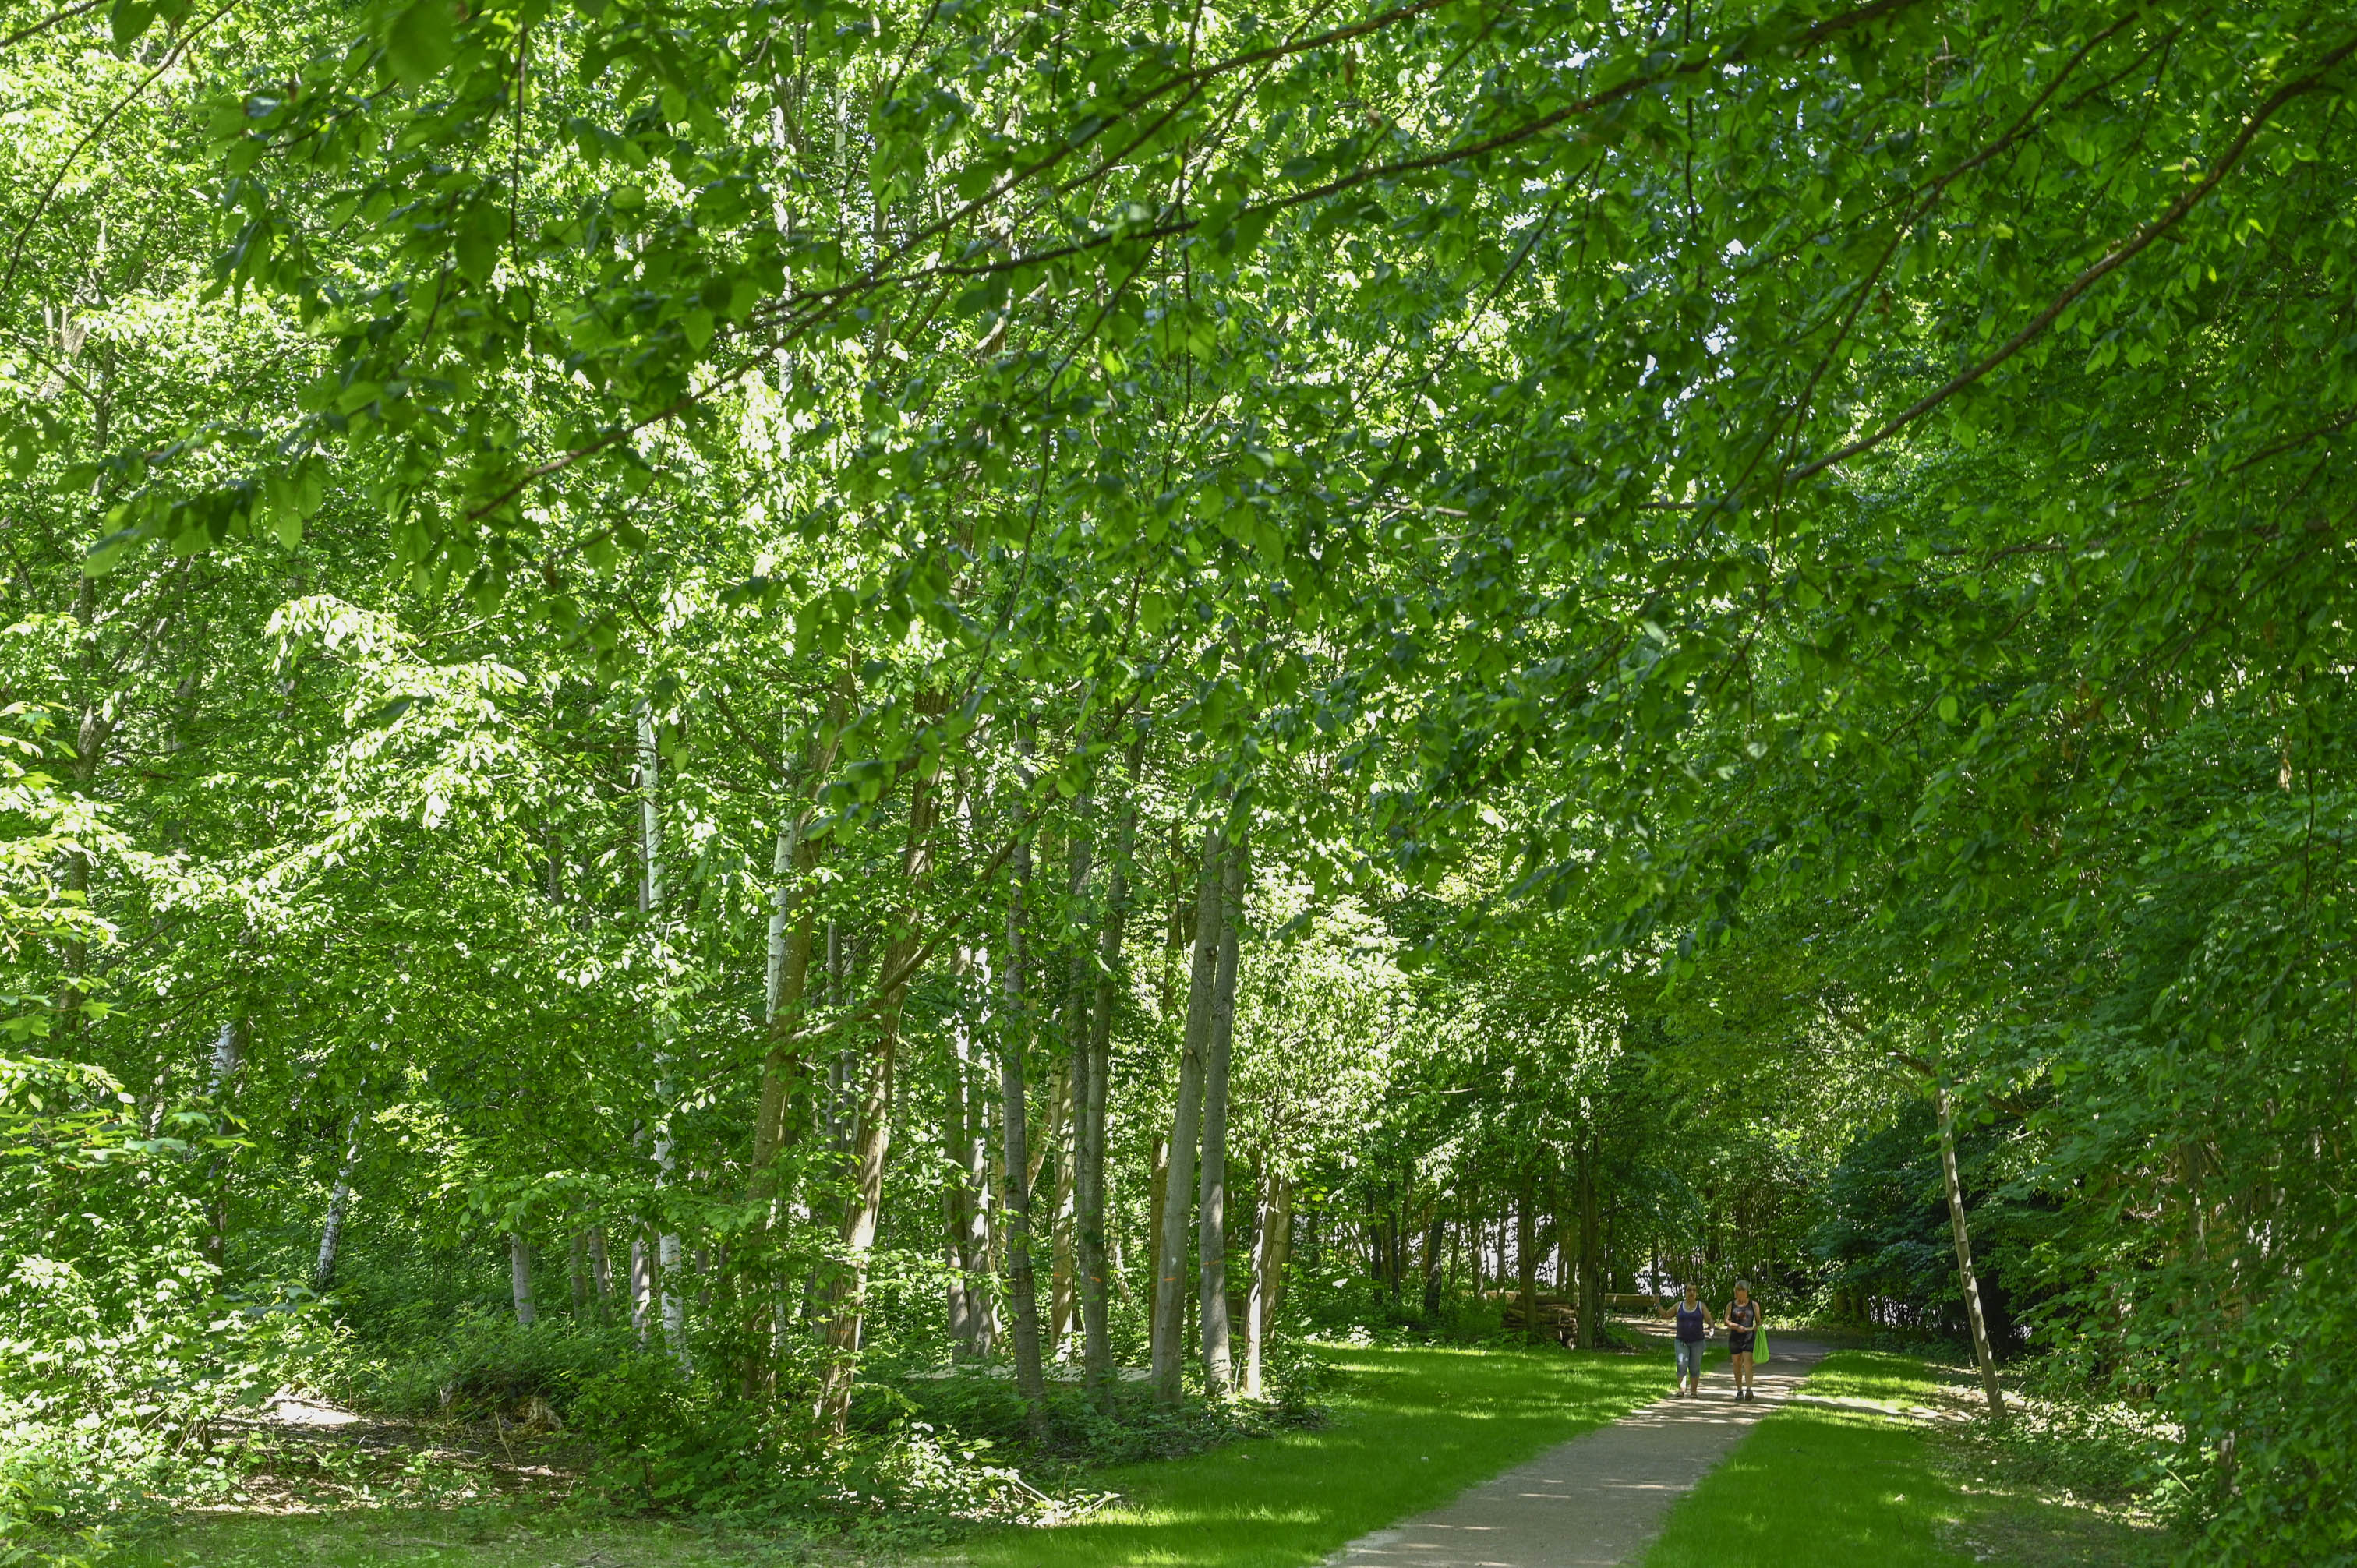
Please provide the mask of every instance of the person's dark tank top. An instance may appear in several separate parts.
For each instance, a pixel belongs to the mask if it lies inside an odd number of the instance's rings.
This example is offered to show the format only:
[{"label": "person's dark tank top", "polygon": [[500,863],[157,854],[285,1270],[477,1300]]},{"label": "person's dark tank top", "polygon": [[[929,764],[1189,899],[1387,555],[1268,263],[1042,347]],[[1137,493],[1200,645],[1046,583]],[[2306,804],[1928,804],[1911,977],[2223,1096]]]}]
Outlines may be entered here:
[{"label": "person's dark tank top", "polygon": [[1700,1341],[1706,1337],[1706,1310],[1700,1306],[1690,1310],[1680,1305],[1676,1310],[1676,1337],[1681,1340]]},{"label": "person's dark tank top", "polygon": [[1738,1304],[1729,1308],[1729,1320],[1735,1328],[1744,1330],[1751,1329],[1756,1324],[1758,1316],[1756,1304]]}]

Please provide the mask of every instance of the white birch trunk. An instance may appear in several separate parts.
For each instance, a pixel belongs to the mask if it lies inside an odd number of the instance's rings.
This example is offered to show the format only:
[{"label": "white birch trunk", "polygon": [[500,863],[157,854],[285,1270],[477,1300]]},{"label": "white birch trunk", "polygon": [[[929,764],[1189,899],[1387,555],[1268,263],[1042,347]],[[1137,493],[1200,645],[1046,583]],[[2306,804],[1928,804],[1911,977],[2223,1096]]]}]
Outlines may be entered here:
[{"label": "white birch trunk", "polygon": [[346,1148],[329,1199],[315,1267],[314,1289],[324,1293],[332,1285],[358,1155],[359,1112],[355,1112],[346,1126]]},{"label": "white birch trunk", "polygon": [[[652,1138],[658,1186],[668,1187],[676,1171],[669,1121],[674,1087],[668,1079],[670,1025],[666,992],[667,941],[662,921],[665,893],[662,855],[659,753],[651,706],[642,700],[637,712],[642,869],[640,905],[652,930],[658,1000],[654,1023],[658,1112]],[[673,1284],[682,1259],[681,1237],[665,1230],[657,1239],[661,1316],[667,1347],[684,1370],[689,1369],[684,1334],[684,1304]]]},{"label": "white birch trunk", "polygon": [[512,1231],[508,1234],[513,1309],[518,1326],[530,1326],[536,1320],[536,1311],[533,1298],[530,1247],[527,1238],[520,1231]]}]

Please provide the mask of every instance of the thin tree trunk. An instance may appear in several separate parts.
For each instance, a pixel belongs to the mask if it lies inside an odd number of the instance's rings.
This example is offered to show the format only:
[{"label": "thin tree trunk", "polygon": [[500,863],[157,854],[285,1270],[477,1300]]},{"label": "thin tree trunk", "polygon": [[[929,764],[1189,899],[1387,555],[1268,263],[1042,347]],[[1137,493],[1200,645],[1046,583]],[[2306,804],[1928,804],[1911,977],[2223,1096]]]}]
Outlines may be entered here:
[{"label": "thin tree trunk", "polygon": [[314,1288],[322,1294],[332,1287],[343,1230],[359,1153],[358,1134],[361,1118],[356,1111],[346,1126],[346,1147],[327,1209],[314,1273]]},{"label": "thin tree trunk", "polygon": [[[806,909],[797,908],[796,890],[817,869],[821,847],[808,837],[810,809],[806,806],[780,828],[772,866],[777,884],[773,896],[765,976],[765,1025],[768,1035],[752,1144],[748,1197],[756,1205],[774,1203],[778,1192],[777,1157],[789,1141],[794,1122],[789,1109],[805,1071],[807,1046],[802,1037],[813,945],[813,923]],[[832,766],[833,746],[813,746],[810,773],[818,779]]]},{"label": "thin tree trunk", "polygon": [[1534,1244],[1536,1195],[1534,1176],[1527,1171],[1522,1176],[1516,1216],[1515,1259],[1526,1341],[1535,1344],[1541,1340],[1536,1303],[1536,1253]]},{"label": "thin tree trunk", "polygon": [[1061,1152],[1056,1163],[1052,1206],[1052,1254],[1050,1297],[1047,1345],[1047,1352],[1060,1361],[1071,1359],[1075,1353],[1077,1298],[1072,1165],[1068,1152]]},{"label": "thin tree trunk", "polygon": [[[1072,1063],[1060,1065],[1049,1098],[1049,1114],[1044,1136],[1046,1160],[1035,1156],[1033,1166],[1051,1178],[1049,1220],[1050,1267],[1049,1310],[1043,1324],[1043,1355],[1059,1359],[1074,1307],[1071,1225],[1072,1165],[1069,1145],[1071,1103],[1074,1091]],[[1037,1198],[1037,1177],[1028,1191]]]},{"label": "thin tree trunk", "polygon": [[583,1231],[576,1231],[572,1237],[569,1251],[569,1282],[572,1316],[576,1324],[587,1316],[593,1293],[589,1277],[587,1252],[587,1234]]},{"label": "thin tree trunk", "polygon": [[2003,1400],[1985,1320],[1971,1252],[1966,1217],[1957,1162],[1951,1099],[1943,1082],[1934,1085],[1945,1187],[1959,1273],[1973,1335],[1979,1372],[1992,1419],[2002,1422],[2005,1417]]},{"label": "thin tree trunk", "polygon": [[[657,1187],[668,1187],[675,1172],[670,1123],[674,1089],[668,1077],[670,1024],[664,973],[668,964],[667,936],[663,924],[665,887],[662,853],[659,748],[650,703],[642,700],[638,706],[638,762],[642,870],[639,905],[651,928],[658,998],[653,1024],[657,1103],[652,1143]],[[658,1234],[656,1247],[662,1321],[667,1348],[684,1371],[688,1367],[684,1325],[684,1304],[672,1286],[683,1255],[680,1237],[666,1230]]]},{"label": "thin tree trunk", "polygon": [[507,1237],[511,1268],[511,1294],[515,1321],[520,1326],[530,1326],[536,1320],[536,1312],[533,1291],[531,1251],[528,1240],[522,1231],[510,1231]]},{"label": "thin tree trunk", "polygon": [[1262,1319],[1262,1339],[1265,1347],[1280,1318],[1286,1291],[1287,1269],[1292,1253],[1293,1204],[1293,1184],[1290,1177],[1280,1175],[1275,1182],[1274,1227],[1275,1236],[1265,1261],[1263,1281],[1265,1299]]},{"label": "thin tree trunk", "polygon": [[[212,1053],[208,1096],[217,1109],[226,1112],[242,1058],[246,1031],[242,1018],[231,1018],[221,1024]],[[219,1275],[226,1270],[229,1155],[225,1150],[213,1157],[209,1174],[210,1212],[205,1246],[205,1256]]]},{"label": "thin tree trunk", "polygon": [[1599,1349],[1605,1347],[1604,1324],[1606,1284],[1598,1212],[1598,1183],[1599,1133],[1591,1126],[1583,1141],[1577,1175],[1578,1248],[1577,1323],[1578,1343],[1585,1348]]},{"label": "thin tree trunk", "polygon": [[1000,1046],[1002,1135],[1006,1170],[1005,1196],[1008,1298],[1013,1317],[1016,1385],[1025,1406],[1027,1423],[1035,1437],[1045,1434],[1046,1396],[1036,1283],[1031,1250],[1031,1211],[1029,1185],[1034,1174],[1027,1147],[1028,1120],[1027,1036],[1029,1026],[1025,992],[1027,960],[1024,908],[1031,867],[1028,843],[1016,848],[1007,918],[1007,956],[1004,982],[1006,1010]]},{"label": "thin tree trunk", "polygon": [[963,994],[974,970],[971,950],[961,946],[954,963],[963,998],[951,1029],[952,1058],[943,1113],[943,1156],[952,1175],[943,1186],[943,1211],[951,1280],[948,1286],[948,1326],[952,1359],[976,1354],[978,1294],[974,1276],[982,1261],[974,1247],[976,1213],[980,1206],[981,1165],[970,1107],[973,1047]]},{"label": "thin tree trunk", "polygon": [[[915,926],[914,894],[931,871],[935,793],[929,777],[921,769],[912,777],[908,832],[900,878],[903,894],[899,933],[886,944],[882,964],[876,1040],[868,1058],[855,1155],[856,1186],[841,1230],[845,1261],[829,1292],[833,1307],[814,1414],[820,1429],[838,1436],[845,1434],[863,1329],[868,1262],[880,1220],[884,1167],[889,1150],[892,1101],[902,1006],[923,942]],[[938,712],[938,701],[927,701],[920,711]]]},{"label": "thin tree trunk", "polygon": [[1204,1058],[1210,1030],[1216,976],[1224,840],[1216,826],[1205,833],[1199,880],[1196,926],[1188,1007],[1166,1177],[1155,1305],[1157,1326],[1151,1378],[1159,1399],[1175,1402],[1181,1392],[1187,1295],[1182,1283],[1187,1254],[1203,1086]]},{"label": "thin tree trunk", "polygon": [[1206,1392],[1222,1398],[1233,1391],[1233,1375],[1227,1292],[1226,1250],[1227,1144],[1230,1071],[1246,859],[1245,846],[1240,841],[1229,848],[1222,875],[1221,926],[1211,1021],[1205,1055],[1199,1223],[1200,1309]]},{"label": "thin tree trunk", "polygon": [[1428,1324],[1438,1316],[1443,1283],[1443,1257],[1446,1241],[1446,1223],[1444,1208],[1437,1194],[1427,1207],[1421,1262],[1423,1276],[1422,1314]]},{"label": "thin tree trunk", "polygon": [[1110,1341],[1106,1238],[1106,1145],[1110,1070],[1110,1034],[1129,896],[1127,867],[1135,850],[1136,781],[1143,741],[1133,746],[1129,757],[1131,787],[1122,815],[1115,854],[1109,872],[1098,940],[1096,978],[1082,1055],[1086,1063],[1074,1133],[1075,1236],[1085,1384],[1101,1407],[1109,1409],[1114,1380]]},{"label": "thin tree trunk", "polygon": [[1162,1250],[1168,1185],[1169,1143],[1168,1136],[1157,1133],[1153,1142],[1148,1177],[1149,1208],[1147,1234],[1149,1277],[1155,1283],[1155,1294],[1148,1300],[1149,1368],[1161,1366],[1163,1316],[1159,1308],[1159,1283],[1165,1273]]},{"label": "thin tree trunk", "polygon": [[601,1324],[611,1320],[610,1305],[615,1289],[611,1261],[608,1252],[603,1225],[590,1228],[587,1237],[592,1280],[597,1299],[597,1316]]}]

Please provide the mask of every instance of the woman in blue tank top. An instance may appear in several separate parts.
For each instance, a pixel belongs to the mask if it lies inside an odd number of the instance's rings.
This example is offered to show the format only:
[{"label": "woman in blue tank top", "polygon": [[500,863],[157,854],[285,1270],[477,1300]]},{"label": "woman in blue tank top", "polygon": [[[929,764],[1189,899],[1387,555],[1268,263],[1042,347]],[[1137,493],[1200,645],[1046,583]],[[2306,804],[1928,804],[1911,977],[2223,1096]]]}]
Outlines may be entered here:
[{"label": "woman in blue tank top", "polygon": [[1697,1288],[1690,1283],[1684,1289],[1683,1301],[1673,1313],[1662,1312],[1656,1316],[1665,1318],[1674,1317],[1679,1384],[1673,1391],[1689,1398],[1698,1394],[1700,1372],[1710,1316],[1699,1298]]}]

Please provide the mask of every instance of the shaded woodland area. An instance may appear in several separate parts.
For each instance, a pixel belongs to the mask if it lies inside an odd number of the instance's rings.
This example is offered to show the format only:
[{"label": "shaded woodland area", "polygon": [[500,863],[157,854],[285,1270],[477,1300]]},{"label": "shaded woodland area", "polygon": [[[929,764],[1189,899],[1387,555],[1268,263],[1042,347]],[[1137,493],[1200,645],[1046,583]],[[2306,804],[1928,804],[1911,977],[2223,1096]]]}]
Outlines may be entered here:
[{"label": "shaded woodland area", "polygon": [[2149,1487],[2202,1562],[2348,1561],[2357,1212],[2351,1171],[2352,463],[2357,27],[2341,6],[1952,0],[1170,5],[804,0],[163,0],[0,10],[0,1546],[48,1555],[75,1531],[239,1496],[238,1424],[288,1392],[385,1421],[562,1436],[565,1483],[646,1513],[1051,1520],[1094,1462],[1179,1453],[1318,1414],[1317,1340],[1525,1335],[1600,1351],[1652,1293],[1749,1279],[1776,1319],[1943,1339],[2040,1373],[2150,1433]]}]

